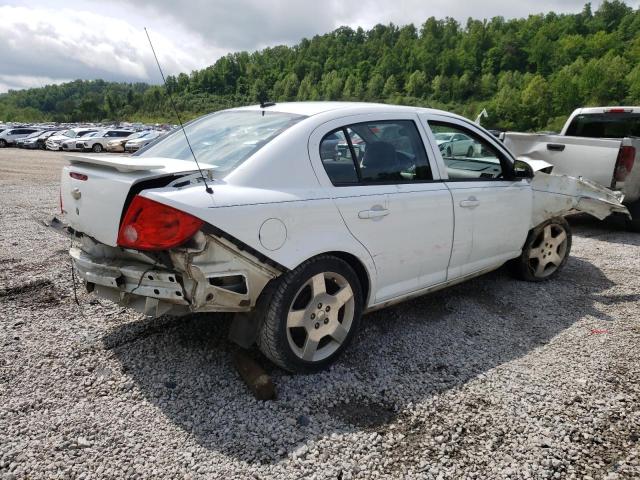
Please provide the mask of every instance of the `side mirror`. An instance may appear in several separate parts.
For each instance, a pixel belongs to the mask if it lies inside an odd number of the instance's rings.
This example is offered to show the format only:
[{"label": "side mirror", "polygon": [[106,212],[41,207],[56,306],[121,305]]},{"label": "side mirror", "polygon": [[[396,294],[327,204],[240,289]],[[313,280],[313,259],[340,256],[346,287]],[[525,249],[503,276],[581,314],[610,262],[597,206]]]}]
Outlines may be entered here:
[{"label": "side mirror", "polygon": [[526,162],[521,160],[516,160],[514,164],[514,174],[515,178],[534,178],[534,171],[532,167]]}]

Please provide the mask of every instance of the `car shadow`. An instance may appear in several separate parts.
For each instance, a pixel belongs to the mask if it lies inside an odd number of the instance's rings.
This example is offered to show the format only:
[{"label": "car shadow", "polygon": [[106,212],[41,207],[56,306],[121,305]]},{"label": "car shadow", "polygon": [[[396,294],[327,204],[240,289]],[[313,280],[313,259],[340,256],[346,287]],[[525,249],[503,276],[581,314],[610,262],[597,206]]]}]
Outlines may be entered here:
[{"label": "car shadow", "polygon": [[614,320],[599,310],[599,305],[629,301],[628,295],[617,297],[605,293],[613,284],[597,267],[579,258],[571,257],[565,269],[555,280],[535,284],[513,280],[503,269],[445,290],[367,315],[356,341],[331,369],[314,375],[292,375],[272,366],[257,352],[252,352],[270,372],[278,390],[278,399],[266,402],[255,400],[233,368],[230,354],[234,348],[226,338],[230,320],[203,315],[132,322],[115,328],[103,338],[104,345],[114,353],[122,368],[149,402],[204,447],[248,462],[273,463],[312,440],[335,433],[386,429],[410,403],[422,402],[439,393],[462,385],[498,366],[525,355],[543,345],[585,316],[592,316],[605,322]]},{"label": "car shadow", "polygon": [[640,234],[627,230],[625,216],[615,214],[608,217],[603,220],[599,220],[585,213],[577,213],[566,217],[572,228],[573,234],[581,237],[594,238],[609,243],[632,245],[640,245]]}]

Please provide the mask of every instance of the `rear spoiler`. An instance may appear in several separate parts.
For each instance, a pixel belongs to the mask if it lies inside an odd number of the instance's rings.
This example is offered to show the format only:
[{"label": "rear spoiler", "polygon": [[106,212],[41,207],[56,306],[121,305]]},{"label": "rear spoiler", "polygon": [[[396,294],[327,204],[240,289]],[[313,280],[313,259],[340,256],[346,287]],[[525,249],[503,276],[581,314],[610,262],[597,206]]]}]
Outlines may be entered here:
[{"label": "rear spoiler", "polygon": [[159,162],[157,158],[153,158],[149,159],[145,158],[124,156],[82,155],[66,155],[65,158],[71,164],[89,164],[113,168],[121,172],[145,171],[163,169],[167,164]]}]

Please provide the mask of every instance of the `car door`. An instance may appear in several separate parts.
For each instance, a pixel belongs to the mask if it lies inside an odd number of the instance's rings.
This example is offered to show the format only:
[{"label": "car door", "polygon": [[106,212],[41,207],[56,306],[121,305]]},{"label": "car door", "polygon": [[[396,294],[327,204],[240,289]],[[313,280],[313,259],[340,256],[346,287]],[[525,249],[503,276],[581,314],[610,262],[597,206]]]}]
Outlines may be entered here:
[{"label": "car door", "polygon": [[445,184],[440,181],[431,151],[428,155],[424,143],[424,131],[415,114],[394,115],[382,114],[378,115],[359,115],[326,123],[312,133],[309,144],[309,151],[312,164],[321,183],[327,188],[350,232],[371,254],[376,268],[376,290],[372,296],[376,304],[445,281],[453,237],[453,209],[451,195]]},{"label": "car door", "polygon": [[428,134],[432,139],[435,133],[463,134],[474,142],[472,157],[447,157],[446,152],[438,151],[438,158],[446,183],[452,194],[455,219],[455,230],[452,253],[447,278],[450,280],[484,270],[491,269],[520,254],[530,226],[532,198],[532,192],[529,179],[515,179],[511,155],[488,134],[464,119],[442,115],[422,114],[421,118],[429,128]]}]

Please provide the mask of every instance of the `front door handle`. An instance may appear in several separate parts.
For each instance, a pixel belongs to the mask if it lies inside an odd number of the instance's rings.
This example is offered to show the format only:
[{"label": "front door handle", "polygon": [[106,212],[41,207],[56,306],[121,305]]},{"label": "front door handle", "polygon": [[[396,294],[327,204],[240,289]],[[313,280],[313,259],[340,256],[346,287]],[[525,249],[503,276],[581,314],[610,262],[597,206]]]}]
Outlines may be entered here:
[{"label": "front door handle", "polygon": [[554,144],[550,143],[548,144],[547,145],[547,149],[551,151],[564,151],[565,147],[565,145],[563,144]]},{"label": "front door handle", "polygon": [[389,210],[383,208],[381,209],[373,209],[360,211],[357,216],[361,219],[371,219],[383,217],[389,214]]},{"label": "front door handle", "polygon": [[464,208],[472,208],[476,207],[481,203],[476,199],[478,198],[471,196],[473,197],[470,197],[465,200],[460,201],[459,205]]}]

